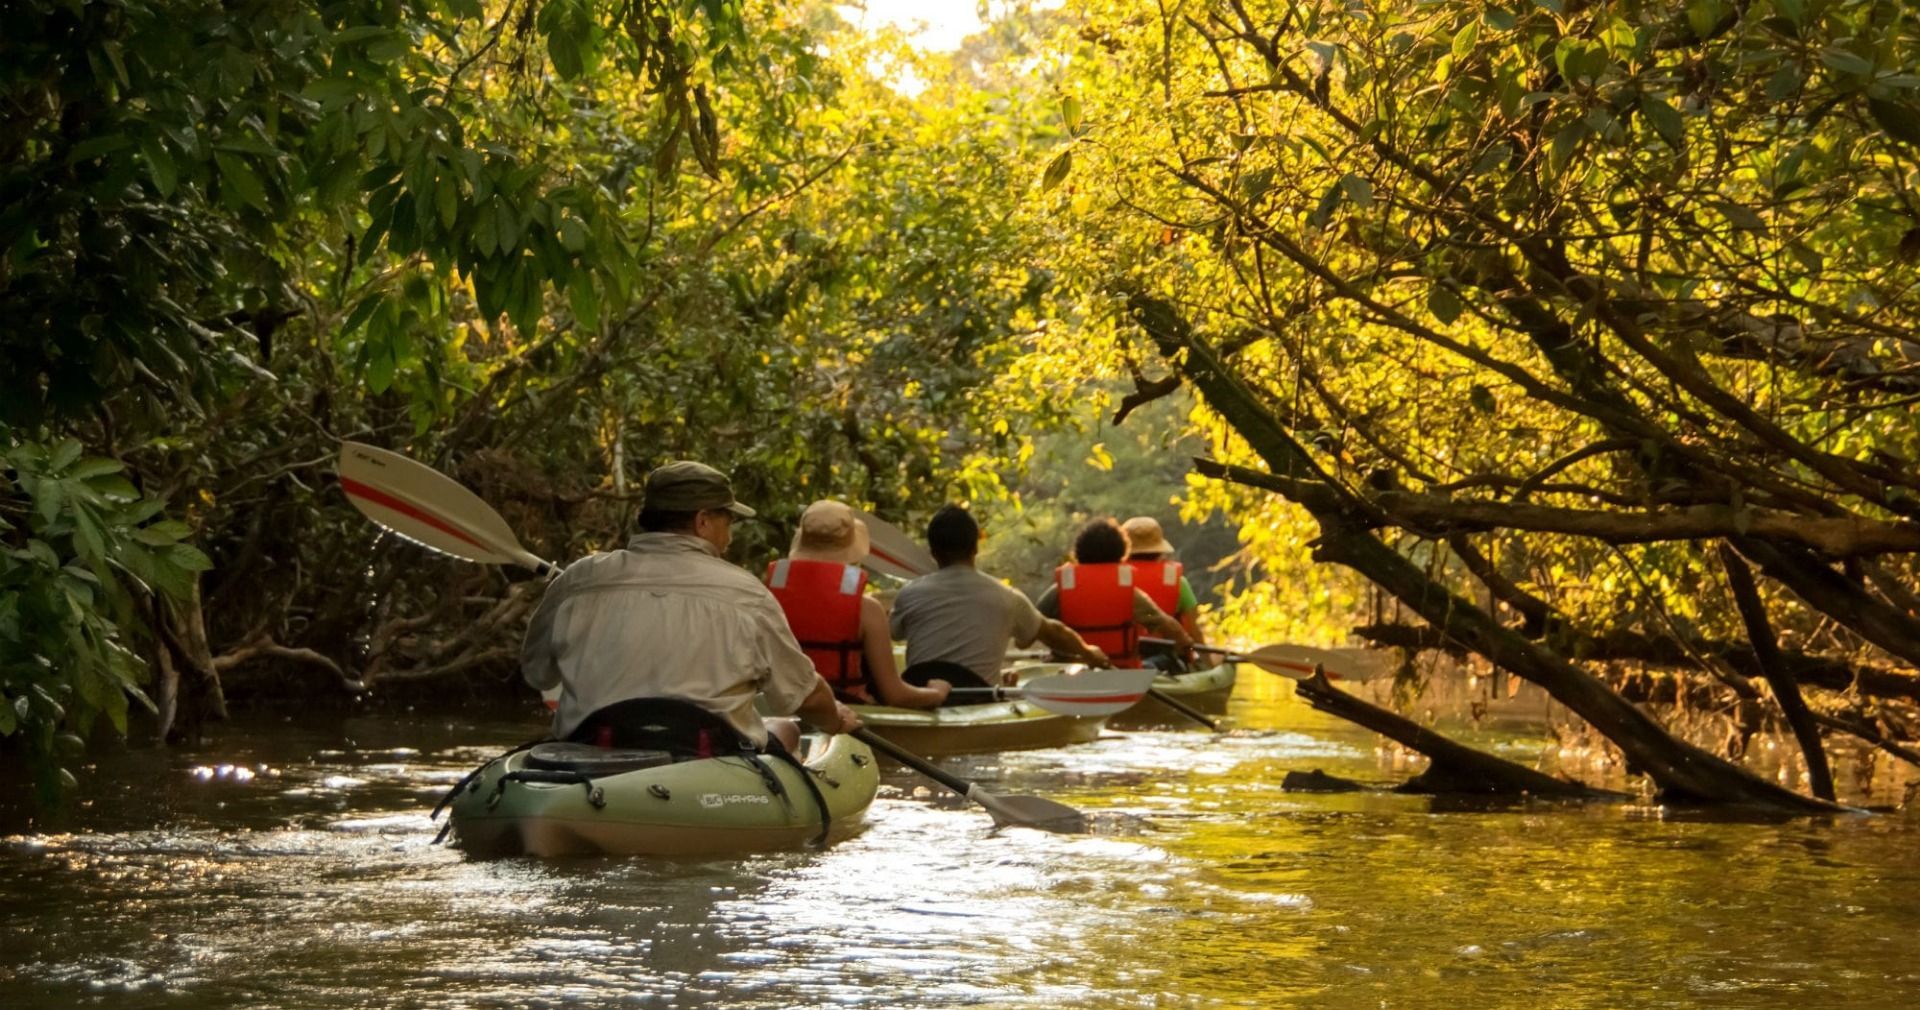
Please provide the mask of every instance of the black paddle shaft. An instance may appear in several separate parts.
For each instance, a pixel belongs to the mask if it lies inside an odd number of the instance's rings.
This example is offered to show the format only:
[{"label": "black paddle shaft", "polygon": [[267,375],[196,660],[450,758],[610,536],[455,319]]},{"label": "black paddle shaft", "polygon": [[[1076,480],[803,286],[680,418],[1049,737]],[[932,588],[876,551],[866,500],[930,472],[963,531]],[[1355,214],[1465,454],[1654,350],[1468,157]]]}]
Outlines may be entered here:
[{"label": "black paddle shaft", "polygon": [[[1233,650],[1199,643],[1194,643],[1189,647],[1195,651],[1221,655],[1233,659],[1236,655]],[[1177,643],[1170,639],[1144,636],[1137,640],[1141,644],[1176,647]]]},{"label": "black paddle shaft", "polygon": [[1158,689],[1150,689],[1147,694],[1158,702],[1179,714],[1197,722],[1209,729],[1217,732],[1220,728],[1216,721],[1194,708]]},{"label": "black paddle shaft", "polygon": [[949,773],[923,758],[908,751],[863,727],[854,731],[851,735],[909,768],[943,785],[964,797],[969,796],[973,783]]}]

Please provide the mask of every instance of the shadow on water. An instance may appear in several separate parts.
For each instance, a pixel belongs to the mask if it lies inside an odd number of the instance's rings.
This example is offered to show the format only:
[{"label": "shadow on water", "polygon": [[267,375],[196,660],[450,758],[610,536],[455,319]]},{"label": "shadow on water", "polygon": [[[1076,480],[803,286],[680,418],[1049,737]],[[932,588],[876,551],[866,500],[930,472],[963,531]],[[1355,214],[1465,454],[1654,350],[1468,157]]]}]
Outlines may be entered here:
[{"label": "shadow on water", "polygon": [[[6,1007],[549,1006],[583,1002],[648,1006],[1327,1007],[1909,1007],[1919,986],[1920,828],[1907,815],[1765,822],[1710,820],[1656,808],[1527,804],[1467,807],[1385,792],[1304,795],[1279,788],[1286,771],[1313,768],[1374,784],[1394,781],[1372,737],[1321,717],[1255,680],[1234,701],[1230,734],[1142,730],[1067,749],[952,759],[948,766],[996,790],[1052,797],[1089,811],[1096,830],[1080,837],[993,827],[980,811],[902,771],[890,772],[864,832],[829,849],[714,861],[583,860],[475,862],[435,845],[425,812],[472,764],[538,729],[515,720],[281,720],[228,727],[204,752],[134,752],[101,758],[74,808],[26,827],[12,809],[0,828],[0,983]],[[1515,751],[1543,745],[1516,735]]]}]

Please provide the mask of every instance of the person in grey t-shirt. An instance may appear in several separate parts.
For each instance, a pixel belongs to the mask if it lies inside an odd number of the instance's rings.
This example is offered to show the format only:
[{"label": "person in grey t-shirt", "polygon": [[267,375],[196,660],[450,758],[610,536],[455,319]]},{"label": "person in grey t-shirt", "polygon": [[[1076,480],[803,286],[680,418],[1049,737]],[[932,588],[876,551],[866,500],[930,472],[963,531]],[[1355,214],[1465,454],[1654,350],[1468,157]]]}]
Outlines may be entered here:
[{"label": "person in grey t-shirt", "polygon": [[975,561],[981,536],[979,526],[966,508],[947,504],[934,515],[927,528],[928,547],[941,569],[911,582],[898,592],[890,617],[891,636],[906,641],[906,678],[917,681],[915,668],[929,664],[956,665],[972,672],[985,685],[999,684],[1009,645],[1025,647],[1038,640],[1059,654],[1100,668],[1112,665],[1107,656],[1061,622],[1042,616],[1024,594],[977,570]]}]

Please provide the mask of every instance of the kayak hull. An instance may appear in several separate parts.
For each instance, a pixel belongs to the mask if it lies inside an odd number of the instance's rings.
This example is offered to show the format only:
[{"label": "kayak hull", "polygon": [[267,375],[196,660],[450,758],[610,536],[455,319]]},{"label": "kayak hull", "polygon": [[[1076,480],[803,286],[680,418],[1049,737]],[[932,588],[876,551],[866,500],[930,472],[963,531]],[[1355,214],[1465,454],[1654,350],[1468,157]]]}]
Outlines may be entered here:
[{"label": "kayak hull", "polygon": [[[1236,664],[1227,663],[1175,675],[1164,674],[1154,679],[1153,688],[1205,714],[1214,715],[1225,714],[1237,677]],[[1110,724],[1117,728],[1137,728],[1192,725],[1192,720],[1168,707],[1150,695],[1131,708],[1112,717]]]},{"label": "kayak hull", "polygon": [[1078,717],[1050,713],[1027,701],[1013,700],[982,704],[951,706],[926,711],[876,706],[851,706],[872,732],[915,754],[932,756],[1050,748],[1091,741],[1098,737],[1108,717]]},{"label": "kayak hull", "polygon": [[[808,844],[821,835],[821,812],[796,767],[782,760],[766,758],[785,795],[776,795],[749,761],[739,757],[721,757],[672,763],[594,778],[591,785],[579,783],[501,781],[506,775],[526,769],[526,752],[494,760],[450,805],[455,844],[477,859],[516,856],[554,857],[598,855],[699,856],[795,848]],[[850,736],[832,736],[806,763],[829,811],[828,840],[855,833],[880,784],[878,764],[870,748]]]}]

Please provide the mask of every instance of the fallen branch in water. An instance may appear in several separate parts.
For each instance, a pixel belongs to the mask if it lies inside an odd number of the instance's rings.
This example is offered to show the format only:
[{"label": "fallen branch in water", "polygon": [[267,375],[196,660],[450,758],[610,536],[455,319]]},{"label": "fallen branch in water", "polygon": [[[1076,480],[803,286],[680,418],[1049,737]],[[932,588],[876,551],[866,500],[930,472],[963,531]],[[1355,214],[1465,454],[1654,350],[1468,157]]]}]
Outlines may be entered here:
[{"label": "fallen branch in water", "polygon": [[1290,771],[1284,776],[1281,787],[1283,791],[1296,792],[1337,793],[1365,791],[1371,788],[1363,784],[1327,774],[1317,768],[1308,773]]},{"label": "fallen branch in water", "polygon": [[1631,798],[1627,794],[1593,788],[1574,781],[1557,778],[1513,762],[1474,750],[1398,715],[1334,688],[1322,675],[1298,683],[1296,690],[1313,708],[1375,731],[1432,759],[1428,770],[1397,787],[1394,791],[1414,793],[1526,794],[1559,798],[1618,801]]},{"label": "fallen branch in water", "polygon": [[286,660],[319,667],[333,674],[342,686],[352,692],[358,693],[367,690],[365,683],[350,674],[333,659],[310,648],[284,646],[269,637],[259,637],[212,659],[212,668],[217,672],[223,673],[250,661],[263,658]]}]

